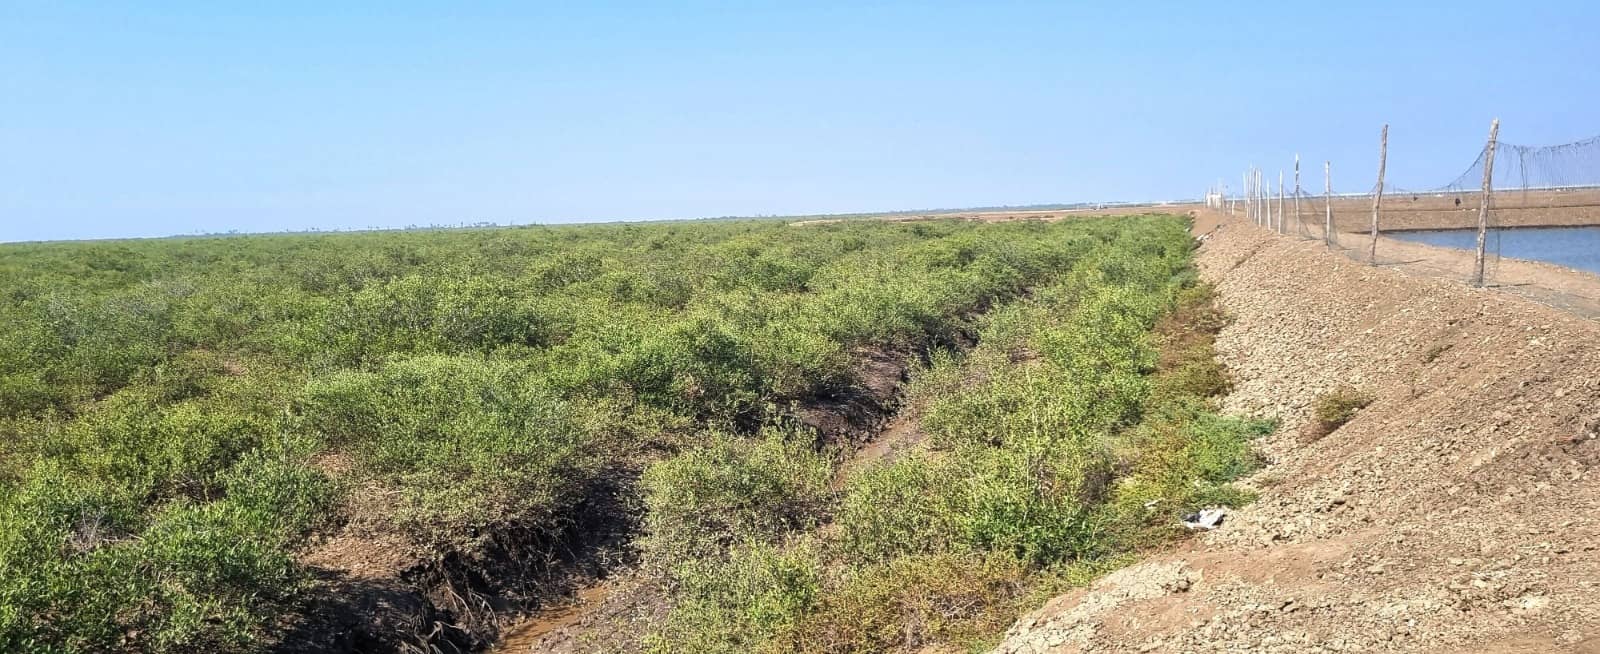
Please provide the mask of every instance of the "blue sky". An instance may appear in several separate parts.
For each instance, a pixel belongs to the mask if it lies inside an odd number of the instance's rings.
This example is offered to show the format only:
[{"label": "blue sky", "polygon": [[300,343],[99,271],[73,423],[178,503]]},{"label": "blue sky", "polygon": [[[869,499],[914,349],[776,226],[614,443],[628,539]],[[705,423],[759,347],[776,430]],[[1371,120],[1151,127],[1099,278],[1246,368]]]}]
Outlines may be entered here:
[{"label": "blue sky", "polygon": [[1307,3],[610,3],[90,3],[0,2],[0,241],[495,221],[512,223],[812,213],[1196,196],[1218,177],[1235,185],[1244,166],[1286,167],[1297,150],[1309,161],[1333,160],[1336,188],[1361,189],[1373,183],[1378,127],[1391,123],[1390,180],[1412,188],[1447,182],[1471,162],[1496,115],[1506,142],[1560,143],[1598,134],[1600,2]]}]

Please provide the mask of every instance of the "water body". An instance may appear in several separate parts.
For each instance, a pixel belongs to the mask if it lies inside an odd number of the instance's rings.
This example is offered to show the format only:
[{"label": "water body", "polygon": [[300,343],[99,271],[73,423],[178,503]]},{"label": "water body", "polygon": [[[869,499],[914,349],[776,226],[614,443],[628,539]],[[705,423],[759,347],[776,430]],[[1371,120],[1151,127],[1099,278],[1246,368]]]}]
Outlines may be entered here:
[{"label": "water body", "polygon": [[[1600,226],[1583,226],[1579,227],[1539,227],[1509,228],[1491,231],[1487,235],[1487,249],[1491,255],[1497,251],[1503,257],[1541,261],[1600,274]],[[1476,248],[1476,229],[1445,229],[1389,232],[1384,235],[1407,241],[1471,251]]]}]

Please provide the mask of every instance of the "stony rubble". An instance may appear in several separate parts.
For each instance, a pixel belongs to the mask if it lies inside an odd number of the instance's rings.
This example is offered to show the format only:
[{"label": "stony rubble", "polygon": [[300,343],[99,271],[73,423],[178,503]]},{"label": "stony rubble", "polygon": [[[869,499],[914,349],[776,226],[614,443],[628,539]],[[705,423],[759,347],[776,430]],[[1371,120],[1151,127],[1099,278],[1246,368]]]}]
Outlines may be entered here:
[{"label": "stony rubble", "polygon": [[[1234,319],[1218,339],[1218,350],[1238,380],[1225,405],[1227,411],[1278,417],[1282,425],[1262,446],[1272,464],[1247,482],[1261,491],[1257,503],[1229,515],[1224,524],[1172,551],[1109,576],[1088,590],[1060,597],[1016,623],[995,653],[1059,652],[1600,652],[1600,438],[1600,324],[1504,293],[1367,265],[1325,251],[1315,242],[1276,236],[1246,224],[1228,221],[1203,245],[1198,262]],[[1377,400],[1331,434],[1308,443],[1297,436],[1317,395],[1345,383],[1371,393]]]}]

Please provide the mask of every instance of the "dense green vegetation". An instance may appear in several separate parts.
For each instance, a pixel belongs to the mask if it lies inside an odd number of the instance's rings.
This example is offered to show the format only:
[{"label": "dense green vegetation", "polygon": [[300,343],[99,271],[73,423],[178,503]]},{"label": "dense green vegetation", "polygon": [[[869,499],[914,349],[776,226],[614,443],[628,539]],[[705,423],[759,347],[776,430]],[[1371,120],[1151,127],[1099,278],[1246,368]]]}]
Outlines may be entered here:
[{"label": "dense green vegetation", "polygon": [[[1203,506],[1236,504],[1249,498],[1227,484],[1257,465],[1249,441],[1269,426],[1216,416],[1205,401],[1227,388],[1210,346],[1220,322],[1204,287],[1195,286],[1189,262],[1190,242],[1183,225],[1173,219],[1129,219],[1112,231],[1079,224],[1101,240],[1028,295],[996,307],[980,320],[979,344],[969,352],[937,351],[914,378],[909,394],[927,441],[907,455],[854,471],[828,501],[819,501],[824,466],[807,455],[778,456],[770,441],[748,441],[731,451],[725,443],[690,449],[653,467],[646,497],[673,510],[652,512],[646,559],[665,569],[675,608],[647,645],[659,652],[810,652],[914,650],[927,643],[982,643],[1046,593],[1084,580],[1098,567],[1117,564],[1121,556],[1173,536],[1180,515]],[[719,478],[712,470],[749,470]],[[753,519],[704,519],[743,513]]]},{"label": "dense green vegetation", "polygon": [[[1158,326],[1177,311],[1206,315],[1204,290],[1193,285],[1187,233],[1178,218],[1146,217],[1053,223],[860,222],[792,227],[773,221],[7,245],[0,248],[0,646],[0,650],[247,650],[269,647],[302,606],[309,579],[299,559],[311,535],[336,530],[368,497],[383,496],[382,526],[430,557],[468,559],[499,532],[558,534],[569,527],[594,481],[616,466],[654,460],[638,483],[645,512],[637,544],[643,571],[659,581],[671,606],[645,643],[658,651],[859,651],[983,636],[1013,616],[1021,599],[1069,583],[1166,533],[1181,510],[1243,499],[1225,484],[1254,464],[1246,439],[1259,427],[1214,416],[1203,400],[1226,383],[1210,361],[1209,341]],[[865,349],[932,353],[910,387],[928,443],[914,454],[837,478],[843,451],[786,419],[794,402],[856,383],[856,361]],[[976,329],[980,345],[966,353],[950,347]]]}]

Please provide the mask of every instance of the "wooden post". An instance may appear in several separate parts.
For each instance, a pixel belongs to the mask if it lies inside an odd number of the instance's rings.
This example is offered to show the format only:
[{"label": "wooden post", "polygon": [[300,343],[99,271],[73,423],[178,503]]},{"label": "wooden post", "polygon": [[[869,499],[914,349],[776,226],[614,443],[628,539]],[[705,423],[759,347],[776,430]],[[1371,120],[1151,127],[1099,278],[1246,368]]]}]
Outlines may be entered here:
[{"label": "wooden post", "polygon": [[1258,193],[1258,180],[1256,174],[1256,169],[1252,166],[1250,170],[1251,190],[1249,200],[1251,204],[1254,224],[1260,225],[1261,220]]},{"label": "wooden post", "polygon": [[1277,212],[1277,231],[1281,234],[1286,233],[1284,208],[1284,172],[1280,169],[1278,181]]},{"label": "wooden post", "polygon": [[1331,162],[1325,159],[1325,213],[1324,238],[1326,245],[1330,248],[1334,246],[1334,241],[1332,233],[1333,225],[1333,214],[1331,206]]},{"label": "wooden post", "polygon": [[1301,213],[1300,202],[1301,189],[1300,180],[1300,158],[1297,152],[1294,159],[1294,208],[1296,219],[1297,230],[1302,237],[1305,237],[1306,231]]},{"label": "wooden post", "polygon": [[1256,168],[1253,166],[1245,171],[1245,213],[1250,215],[1250,221],[1254,224],[1261,224],[1261,216],[1256,216]]},{"label": "wooden post", "polygon": [[1241,183],[1240,200],[1243,206],[1246,220],[1254,221],[1249,200],[1249,177],[1248,170],[1241,175]]},{"label": "wooden post", "polygon": [[1475,262],[1474,285],[1480,287],[1484,285],[1486,233],[1492,188],[1492,174],[1494,157],[1497,143],[1498,119],[1492,120],[1489,138],[1486,146],[1483,177],[1478,220]]},{"label": "wooden post", "polygon": [[1267,193],[1263,182],[1265,178],[1262,170],[1258,169],[1256,174],[1257,176],[1258,204],[1260,205],[1260,212],[1264,219],[1263,227],[1271,228],[1271,208],[1267,201]]},{"label": "wooden post", "polygon": [[1258,170],[1259,188],[1259,195],[1265,221],[1263,225],[1270,230],[1272,227],[1272,208],[1270,202],[1270,193],[1267,185],[1264,171]]},{"label": "wooden post", "polygon": [[1248,171],[1242,175],[1242,184],[1240,188],[1240,200],[1244,202],[1244,207],[1247,221],[1250,219],[1250,208],[1248,202],[1248,192],[1249,186],[1248,181]]},{"label": "wooden post", "polygon": [[1380,144],[1380,164],[1378,172],[1377,184],[1374,195],[1370,233],[1371,237],[1369,256],[1369,263],[1375,265],[1376,261],[1376,247],[1378,239],[1381,202],[1383,194],[1386,164],[1387,136],[1388,127],[1386,123],[1382,128]]},{"label": "wooden post", "polygon": [[1258,190],[1255,168],[1252,166],[1250,169],[1250,189],[1249,200],[1252,211],[1253,222],[1259,226],[1261,219],[1257,194]]},{"label": "wooden post", "polygon": [[1266,176],[1263,170],[1264,183],[1263,188],[1263,195],[1268,221],[1267,227],[1271,230],[1276,230],[1276,216],[1274,210],[1272,187],[1271,178]]}]

